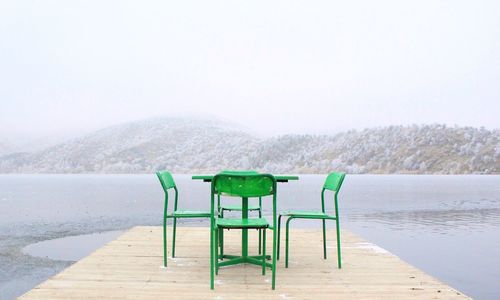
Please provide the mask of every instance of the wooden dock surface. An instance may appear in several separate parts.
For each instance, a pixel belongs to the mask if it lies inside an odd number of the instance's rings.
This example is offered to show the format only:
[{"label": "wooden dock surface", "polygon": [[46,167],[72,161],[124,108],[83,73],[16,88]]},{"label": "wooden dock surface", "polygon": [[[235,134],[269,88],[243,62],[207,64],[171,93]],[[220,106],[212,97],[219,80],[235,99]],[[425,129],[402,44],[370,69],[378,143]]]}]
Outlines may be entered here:
[{"label": "wooden dock surface", "polygon": [[[284,266],[284,238],[282,242],[282,257],[278,262],[276,291],[271,289],[270,270],[262,277],[260,267],[252,265],[239,265],[221,268],[213,291],[209,289],[209,228],[178,227],[176,258],[169,258],[167,268],[162,268],[162,227],[133,227],[116,239],[23,295],[18,299],[228,299],[406,299],[410,298],[427,299],[469,299],[465,295],[406,263],[399,258],[347,231],[342,232],[343,269],[336,267],[336,248],[334,231],[328,232],[328,260],[322,258],[322,235],[320,230],[291,230],[290,266],[287,270]],[[225,254],[240,254],[241,230],[232,230],[225,233]],[[257,253],[257,232],[252,230],[249,234],[250,254]],[[268,233],[267,252],[271,254],[272,234]]]}]

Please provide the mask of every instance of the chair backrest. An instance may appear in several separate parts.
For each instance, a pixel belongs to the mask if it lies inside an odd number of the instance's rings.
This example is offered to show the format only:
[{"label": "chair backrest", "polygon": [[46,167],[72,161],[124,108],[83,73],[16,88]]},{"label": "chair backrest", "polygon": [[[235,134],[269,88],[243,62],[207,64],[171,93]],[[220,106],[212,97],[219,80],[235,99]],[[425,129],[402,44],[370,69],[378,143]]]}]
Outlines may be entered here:
[{"label": "chair backrest", "polygon": [[345,177],[345,173],[339,172],[331,172],[327,177],[324,184],[323,189],[334,191],[337,193],[340,189],[342,184]]},{"label": "chair backrest", "polygon": [[170,172],[166,171],[157,171],[156,174],[165,192],[166,194],[170,188],[176,188],[176,185],[174,180]]},{"label": "chair backrest", "polygon": [[276,181],[273,175],[267,174],[260,174],[255,172],[239,171],[233,172],[229,171],[225,171],[218,174],[212,179],[212,193],[215,194],[236,197],[260,197],[272,195],[276,194]]}]

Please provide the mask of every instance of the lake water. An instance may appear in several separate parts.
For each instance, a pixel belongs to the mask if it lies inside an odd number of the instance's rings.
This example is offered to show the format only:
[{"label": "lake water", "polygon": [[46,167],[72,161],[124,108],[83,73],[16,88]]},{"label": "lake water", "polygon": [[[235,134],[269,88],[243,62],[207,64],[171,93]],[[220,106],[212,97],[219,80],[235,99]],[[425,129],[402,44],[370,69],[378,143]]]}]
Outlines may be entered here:
[{"label": "lake water", "polygon": [[[363,175],[348,175],[339,196],[341,226],[388,250],[406,261],[468,295],[478,299],[499,299],[500,293],[500,176]],[[163,192],[154,175],[0,175],[0,299],[13,299],[70,265],[72,257],[79,257],[78,249],[89,252],[118,233],[95,234],[100,232],[123,230],[135,225],[160,225],[162,217]],[[321,185],[325,177],[321,175],[301,175],[300,180],[278,185],[279,209],[319,209]],[[191,180],[189,175],[177,175],[176,178],[180,193],[180,207],[209,209],[209,184]],[[82,243],[82,245],[60,251],[65,243],[53,242],[53,250],[40,257],[28,255],[33,249],[41,248],[37,242],[81,234],[94,234],[83,238],[76,238],[69,244]],[[298,221],[291,226],[319,227],[319,221]],[[181,223],[186,226],[205,225],[204,221],[190,220]]]}]

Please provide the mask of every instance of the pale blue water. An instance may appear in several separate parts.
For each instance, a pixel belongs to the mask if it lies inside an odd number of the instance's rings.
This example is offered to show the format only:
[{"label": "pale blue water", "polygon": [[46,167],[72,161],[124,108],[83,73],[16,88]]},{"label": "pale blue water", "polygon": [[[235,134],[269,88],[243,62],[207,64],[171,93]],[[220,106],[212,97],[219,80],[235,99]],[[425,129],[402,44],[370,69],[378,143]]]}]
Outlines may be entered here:
[{"label": "pale blue water", "polygon": [[[417,267],[463,292],[478,299],[499,299],[500,292],[500,176],[352,175],[348,175],[340,194],[341,226],[354,232],[390,251]],[[22,248],[36,242],[60,237],[114,230],[123,230],[135,225],[160,225],[162,216],[163,192],[154,175],[0,175],[0,299],[11,299],[23,293],[67,266],[72,262],[30,256],[22,253]],[[324,175],[301,175],[299,181],[280,184],[278,192],[280,210],[292,209],[320,209],[319,194]],[[177,175],[176,179],[180,190],[180,206],[191,208],[208,209],[209,185],[200,181],[192,181],[188,175]],[[295,226],[320,226],[315,221],[297,222]],[[183,225],[204,225],[204,221],[194,221]]]}]

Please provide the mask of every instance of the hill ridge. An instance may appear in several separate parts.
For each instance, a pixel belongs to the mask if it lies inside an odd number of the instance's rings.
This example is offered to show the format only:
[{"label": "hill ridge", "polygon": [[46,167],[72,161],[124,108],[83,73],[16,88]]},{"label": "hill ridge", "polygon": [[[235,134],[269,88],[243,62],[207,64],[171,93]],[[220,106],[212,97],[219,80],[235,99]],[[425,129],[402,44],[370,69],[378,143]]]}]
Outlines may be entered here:
[{"label": "hill ridge", "polygon": [[368,173],[387,174],[391,173],[428,174],[498,174],[500,170],[500,130],[468,127],[451,127],[439,124],[425,125],[397,125],[345,131],[334,135],[289,134],[266,138],[258,137],[222,122],[181,118],[154,118],[107,127],[33,153],[17,153],[0,156],[0,173],[151,173],[159,169],[168,169],[176,173],[216,172],[222,169],[254,169],[276,173],[326,173],[335,170],[351,173]]}]

